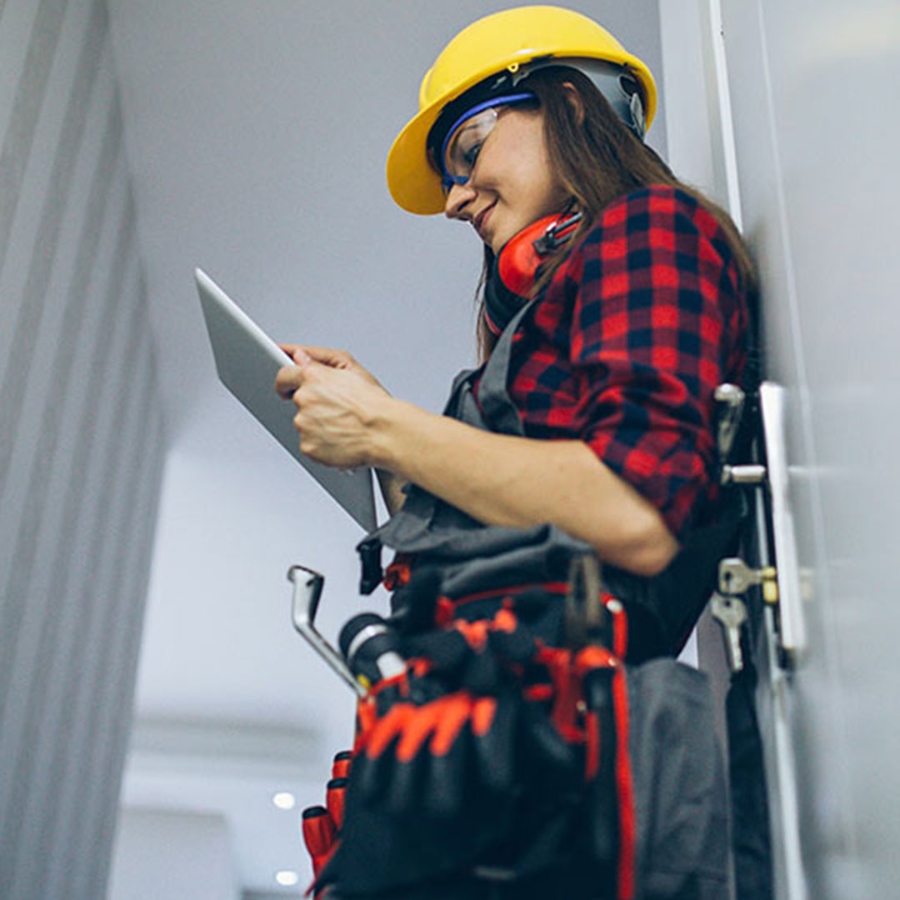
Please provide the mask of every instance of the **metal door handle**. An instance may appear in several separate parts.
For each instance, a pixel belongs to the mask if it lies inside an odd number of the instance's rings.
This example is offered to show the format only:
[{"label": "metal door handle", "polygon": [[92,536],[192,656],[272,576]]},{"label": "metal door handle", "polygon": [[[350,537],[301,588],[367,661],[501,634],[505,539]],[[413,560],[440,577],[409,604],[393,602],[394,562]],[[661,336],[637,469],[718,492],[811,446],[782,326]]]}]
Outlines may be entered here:
[{"label": "metal door handle", "polygon": [[802,596],[794,521],[789,501],[787,452],[785,436],[785,388],[767,380],[760,385],[760,405],[763,424],[776,567],[779,593],[780,644],[787,664],[795,666],[806,647],[807,641],[802,605]]}]

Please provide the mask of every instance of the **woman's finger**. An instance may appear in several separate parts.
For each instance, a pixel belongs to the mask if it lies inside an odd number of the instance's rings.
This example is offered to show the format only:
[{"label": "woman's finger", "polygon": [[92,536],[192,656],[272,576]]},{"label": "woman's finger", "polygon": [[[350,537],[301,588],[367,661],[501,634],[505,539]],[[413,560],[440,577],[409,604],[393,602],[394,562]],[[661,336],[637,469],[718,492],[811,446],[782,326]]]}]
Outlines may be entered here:
[{"label": "woman's finger", "polygon": [[275,389],[279,395],[286,400],[291,399],[295,391],[301,387],[303,380],[303,366],[297,365],[289,365],[280,369],[276,376],[275,385]]},{"label": "woman's finger", "polygon": [[305,361],[313,360],[333,368],[341,368],[350,369],[359,367],[359,365],[351,354],[344,350],[307,345],[303,345],[291,343],[280,343],[279,347],[292,358],[297,360],[298,351]]},{"label": "woman's finger", "polygon": [[342,368],[349,369],[358,368],[359,366],[354,357],[347,351],[306,345],[299,347],[310,359],[315,361],[334,368]]}]

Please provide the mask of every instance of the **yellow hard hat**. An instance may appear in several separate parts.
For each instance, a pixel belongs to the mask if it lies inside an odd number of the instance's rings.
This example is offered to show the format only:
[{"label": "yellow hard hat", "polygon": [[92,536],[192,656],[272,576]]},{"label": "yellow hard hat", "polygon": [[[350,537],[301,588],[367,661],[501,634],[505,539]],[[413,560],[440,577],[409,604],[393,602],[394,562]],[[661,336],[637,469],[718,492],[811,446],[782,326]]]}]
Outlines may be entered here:
[{"label": "yellow hard hat", "polygon": [[569,64],[579,59],[598,60],[624,67],[640,85],[647,127],[652,122],[656,108],[657,93],[653,76],[645,64],[629,52],[607,31],[588,17],[570,10],[549,6],[527,6],[496,13],[476,21],[462,31],[445,47],[423,79],[419,94],[419,113],[402,129],[387,157],[387,180],[390,193],[399,206],[412,213],[433,214],[444,210],[444,201],[440,177],[429,163],[426,146],[429,133],[445,106],[488,77],[505,71],[515,73],[532,62],[557,58]]}]

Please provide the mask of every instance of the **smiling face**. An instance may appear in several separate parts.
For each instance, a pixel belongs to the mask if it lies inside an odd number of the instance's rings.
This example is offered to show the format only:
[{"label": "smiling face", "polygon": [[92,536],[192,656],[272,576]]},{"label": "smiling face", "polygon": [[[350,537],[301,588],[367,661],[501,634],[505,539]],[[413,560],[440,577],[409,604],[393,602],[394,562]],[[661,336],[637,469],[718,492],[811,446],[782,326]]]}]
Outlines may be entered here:
[{"label": "smiling face", "polygon": [[[479,145],[477,140],[469,140],[464,150],[476,161],[466,184],[452,184],[446,197],[445,216],[471,223],[484,243],[497,253],[509,239],[536,220],[564,210],[570,196],[551,166],[546,147],[541,111],[506,105],[497,109],[496,123]],[[462,132],[466,127],[465,121],[458,127]]]}]

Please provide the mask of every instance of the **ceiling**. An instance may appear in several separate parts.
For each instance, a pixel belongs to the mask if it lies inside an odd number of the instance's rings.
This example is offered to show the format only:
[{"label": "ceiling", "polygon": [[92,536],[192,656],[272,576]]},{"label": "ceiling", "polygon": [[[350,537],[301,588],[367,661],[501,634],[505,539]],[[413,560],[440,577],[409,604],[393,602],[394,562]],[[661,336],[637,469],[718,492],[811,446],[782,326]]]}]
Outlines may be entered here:
[{"label": "ceiling", "polygon": [[[194,266],[202,266],[276,339],[349,348],[393,392],[437,412],[454,372],[473,362],[473,295],[481,260],[477,239],[468,229],[442,219],[408,216],[392,204],[384,184],[384,160],[392,139],[415,108],[419,80],[440,47],[464,25],[484,14],[517,4],[455,0],[156,0],[108,0],[142,257],[166,413],[169,446],[140,667],[135,730],[123,796],[125,806],[222,813],[228,819],[239,883],[246,890],[274,891],[273,872],[293,867],[307,874],[297,834],[297,814],[276,810],[268,798],[277,790],[292,789],[302,806],[320,802],[332,755],[350,741],[353,697],[291,629],[288,566],[300,562],[326,575],[320,629],[333,638],[343,621],[362,608],[384,609],[385,597],[359,600],[354,545],[362,536],[357,526],[240,407],[216,380],[192,279]],[[599,19],[658,72],[660,55],[656,1],[569,3]],[[660,116],[653,143],[663,146],[666,133]]]}]

